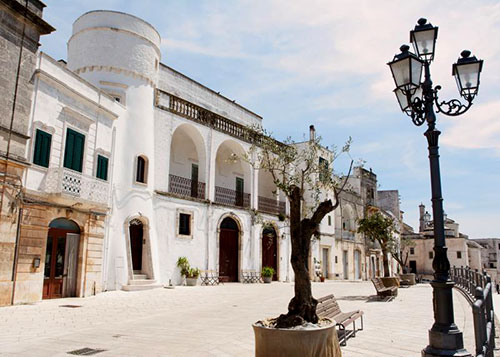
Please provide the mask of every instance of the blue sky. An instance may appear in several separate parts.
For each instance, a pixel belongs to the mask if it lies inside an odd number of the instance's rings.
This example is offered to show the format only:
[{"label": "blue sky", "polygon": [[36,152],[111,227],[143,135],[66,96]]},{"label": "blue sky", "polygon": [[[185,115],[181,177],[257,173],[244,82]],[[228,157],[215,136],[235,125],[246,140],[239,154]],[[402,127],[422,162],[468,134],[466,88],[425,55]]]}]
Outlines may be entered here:
[{"label": "blue sky", "polygon": [[[500,3],[492,0],[411,1],[265,0],[242,1],[232,0],[88,0],[84,2],[45,0],[44,18],[58,30],[54,33],[41,38],[42,50],[57,59],[66,58],[66,43],[70,36],[73,21],[86,11],[98,9],[118,10],[141,17],[156,27],[162,37],[162,62],[245,106],[264,117],[264,124],[279,140],[289,136],[301,141],[310,124],[314,124],[325,145],[341,145],[350,135],[353,139],[351,157],[366,160],[365,167],[372,168],[378,177],[380,189],[399,189],[406,222],[418,229],[418,206],[422,201],[431,212],[429,169],[425,128],[414,126],[406,115],[401,113],[393,93],[393,83],[387,63],[409,39],[409,32],[420,17],[425,17],[434,25],[439,26],[436,58],[431,68],[434,84],[441,84],[443,100],[458,97],[455,81],[451,75],[451,67],[464,48],[485,61],[479,95],[470,111],[462,116],[454,118],[438,115],[438,127],[442,132],[440,146],[444,207],[449,216],[460,224],[460,230],[472,238],[500,237],[500,230],[496,224],[500,218],[500,41]],[[337,162],[337,171],[344,172],[347,167],[346,159]]]}]

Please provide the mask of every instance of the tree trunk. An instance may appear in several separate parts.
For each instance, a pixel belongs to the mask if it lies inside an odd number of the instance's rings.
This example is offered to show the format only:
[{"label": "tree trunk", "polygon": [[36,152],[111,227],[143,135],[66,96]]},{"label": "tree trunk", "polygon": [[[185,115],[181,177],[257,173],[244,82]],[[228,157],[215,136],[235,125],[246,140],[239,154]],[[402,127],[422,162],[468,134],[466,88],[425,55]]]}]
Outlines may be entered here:
[{"label": "tree trunk", "polygon": [[387,252],[384,250],[382,250],[383,256],[384,275],[384,277],[390,277],[389,265],[389,261]]},{"label": "tree trunk", "polygon": [[276,321],[276,328],[288,328],[302,324],[305,322],[318,323],[318,318],[316,311],[317,300],[313,298],[308,264],[311,238],[317,229],[318,225],[326,214],[334,209],[330,200],[321,203],[314,213],[311,219],[301,219],[301,197],[299,188],[294,188],[289,198],[290,204],[290,231],[292,247],[291,256],[291,262],[295,277],[294,291],[295,295],[288,304],[288,313],[280,315]]}]

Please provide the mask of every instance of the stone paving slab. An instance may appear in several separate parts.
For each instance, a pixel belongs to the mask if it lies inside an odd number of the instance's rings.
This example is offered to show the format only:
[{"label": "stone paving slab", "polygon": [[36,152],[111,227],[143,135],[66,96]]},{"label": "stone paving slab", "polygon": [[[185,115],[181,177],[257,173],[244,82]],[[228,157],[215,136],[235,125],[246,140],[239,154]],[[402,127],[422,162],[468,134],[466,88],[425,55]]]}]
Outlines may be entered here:
[{"label": "stone paving slab", "polygon": [[[254,356],[254,338],[251,324],[259,319],[276,316],[285,311],[289,300],[293,295],[293,284],[285,283],[259,284],[233,284],[216,286],[181,287],[135,292],[114,291],[83,299],[76,298],[45,301],[35,304],[0,308],[0,355],[5,356],[69,356],[67,352],[86,347],[107,350],[95,356]],[[428,341],[427,332],[433,323],[432,300],[432,288],[427,283],[398,291],[400,295],[390,302],[380,302],[373,299],[375,291],[371,282],[327,282],[313,284],[314,295],[318,297],[333,293],[337,298],[342,309],[347,311],[360,309],[364,311],[365,330],[357,333],[356,337],[348,340],[348,345],[342,348],[343,356],[418,356]],[[456,323],[464,334],[465,345],[469,352],[474,352],[474,337],[471,309],[467,302],[458,292],[454,292],[454,306]],[[76,305],[81,307],[69,308],[61,305]]]}]

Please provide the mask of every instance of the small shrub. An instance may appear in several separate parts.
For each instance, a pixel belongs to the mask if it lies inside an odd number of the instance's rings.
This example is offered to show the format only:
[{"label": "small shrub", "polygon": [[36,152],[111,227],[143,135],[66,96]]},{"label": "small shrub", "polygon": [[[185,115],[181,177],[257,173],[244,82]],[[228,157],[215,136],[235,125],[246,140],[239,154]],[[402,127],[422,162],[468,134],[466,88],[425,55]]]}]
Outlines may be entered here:
[{"label": "small shrub", "polygon": [[188,278],[198,278],[198,277],[200,274],[200,270],[197,268],[189,268],[188,273],[186,276]]},{"label": "small shrub", "polygon": [[262,273],[260,274],[264,277],[272,277],[274,275],[275,271],[272,267],[269,267],[267,266],[262,268]]},{"label": "small shrub", "polygon": [[180,270],[181,276],[188,276],[190,267],[188,260],[186,257],[179,257],[177,262],[177,266]]}]

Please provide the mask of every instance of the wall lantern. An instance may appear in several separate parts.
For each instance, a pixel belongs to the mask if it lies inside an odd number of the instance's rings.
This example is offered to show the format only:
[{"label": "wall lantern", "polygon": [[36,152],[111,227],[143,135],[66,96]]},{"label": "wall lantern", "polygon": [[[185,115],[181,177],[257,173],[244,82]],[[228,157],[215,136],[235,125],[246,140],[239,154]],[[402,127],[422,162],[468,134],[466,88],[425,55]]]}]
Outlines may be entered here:
[{"label": "wall lantern", "polygon": [[41,262],[41,258],[38,256],[36,256],[33,260],[33,267],[34,269],[38,269],[40,266]]}]

